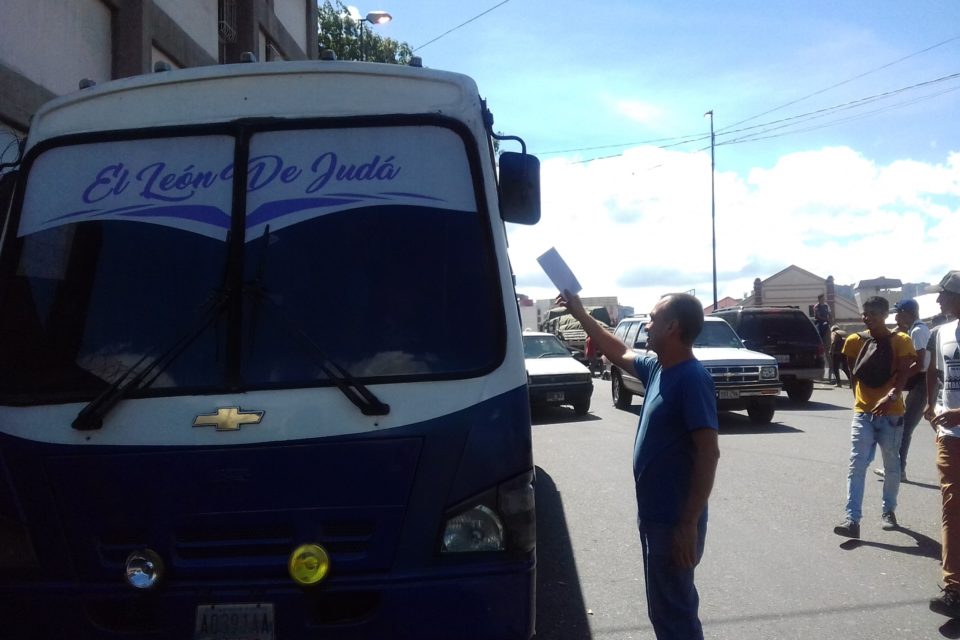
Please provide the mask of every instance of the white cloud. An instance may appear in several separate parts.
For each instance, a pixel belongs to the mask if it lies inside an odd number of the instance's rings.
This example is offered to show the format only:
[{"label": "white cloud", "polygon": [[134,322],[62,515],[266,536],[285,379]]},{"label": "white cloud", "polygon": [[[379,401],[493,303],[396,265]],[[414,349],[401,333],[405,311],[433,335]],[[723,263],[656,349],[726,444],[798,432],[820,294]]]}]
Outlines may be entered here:
[{"label": "white cloud", "polygon": [[[769,169],[754,169],[747,175],[720,171],[715,175],[718,295],[738,297],[751,290],[754,277],[765,278],[793,263],[823,277],[833,275],[841,285],[881,276],[911,281],[938,281],[945,269],[960,268],[956,248],[960,243],[960,153],[951,154],[939,165],[905,160],[881,166],[852,149],[836,147],[785,155]],[[556,246],[578,276],[586,295],[617,295],[623,303],[646,311],[663,292],[693,289],[705,304],[713,301],[709,152],[690,153],[640,146],[617,157],[583,163],[568,159],[546,160],[542,166],[543,221],[534,227],[509,226],[511,259],[518,278],[518,291],[539,299],[556,295],[534,258],[551,246]]]},{"label": "white cloud", "polygon": [[617,112],[639,123],[647,124],[656,123],[662,118],[663,112],[661,108],[653,104],[636,100],[617,100],[614,105]]}]

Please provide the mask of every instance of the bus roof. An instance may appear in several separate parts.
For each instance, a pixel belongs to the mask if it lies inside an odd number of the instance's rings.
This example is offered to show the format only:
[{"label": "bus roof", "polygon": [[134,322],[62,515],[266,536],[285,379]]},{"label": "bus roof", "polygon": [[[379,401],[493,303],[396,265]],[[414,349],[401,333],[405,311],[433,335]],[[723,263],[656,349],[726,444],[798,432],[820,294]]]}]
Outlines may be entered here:
[{"label": "bus roof", "polygon": [[27,144],[28,149],[43,140],[62,135],[98,131],[226,122],[244,118],[289,118],[397,114],[440,114],[464,120],[468,125],[482,127],[482,122],[470,122],[480,115],[478,90],[473,80],[461,74],[422,68],[388,64],[320,60],[219,65],[160,72],[107,82],[53,100],[39,109],[32,122]]}]

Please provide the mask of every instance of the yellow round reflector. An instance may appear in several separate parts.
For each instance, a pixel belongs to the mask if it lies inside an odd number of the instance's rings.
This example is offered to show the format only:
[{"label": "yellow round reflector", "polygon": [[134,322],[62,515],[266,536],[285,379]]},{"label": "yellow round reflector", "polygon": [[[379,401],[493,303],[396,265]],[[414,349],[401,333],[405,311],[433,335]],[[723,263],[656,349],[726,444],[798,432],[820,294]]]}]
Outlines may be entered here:
[{"label": "yellow round reflector", "polygon": [[316,544],[305,544],[294,549],[289,558],[288,565],[288,570],[291,577],[296,583],[303,585],[310,585],[317,584],[325,578],[330,568],[330,557],[324,548]]}]

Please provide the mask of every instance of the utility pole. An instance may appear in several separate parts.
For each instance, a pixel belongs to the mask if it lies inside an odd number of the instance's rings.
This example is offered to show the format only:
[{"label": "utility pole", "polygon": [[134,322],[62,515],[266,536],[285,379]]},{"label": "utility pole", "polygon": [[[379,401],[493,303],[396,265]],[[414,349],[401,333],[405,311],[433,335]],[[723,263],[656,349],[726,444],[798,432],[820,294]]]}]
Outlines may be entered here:
[{"label": "utility pole", "polygon": [[716,241],[715,216],[715,154],[714,113],[712,109],[703,115],[710,116],[711,183],[711,212],[712,234],[713,299],[713,310],[717,311],[718,300],[717,285]]}]

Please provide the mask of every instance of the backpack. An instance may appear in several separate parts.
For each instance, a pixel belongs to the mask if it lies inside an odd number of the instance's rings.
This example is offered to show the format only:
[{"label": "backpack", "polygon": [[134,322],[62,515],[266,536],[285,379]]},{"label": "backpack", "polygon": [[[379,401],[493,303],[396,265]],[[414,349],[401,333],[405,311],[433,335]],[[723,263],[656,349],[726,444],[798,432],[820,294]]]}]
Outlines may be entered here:
[{"label": "backpack", "polygon": [[874,338],[867,330],[857,334],[864,343],[856,359],[852,369],[852,374],[860,383],[872,388],[879,388],[884,386],[893,375],[893,360],[892,333],[878,340]]}]

